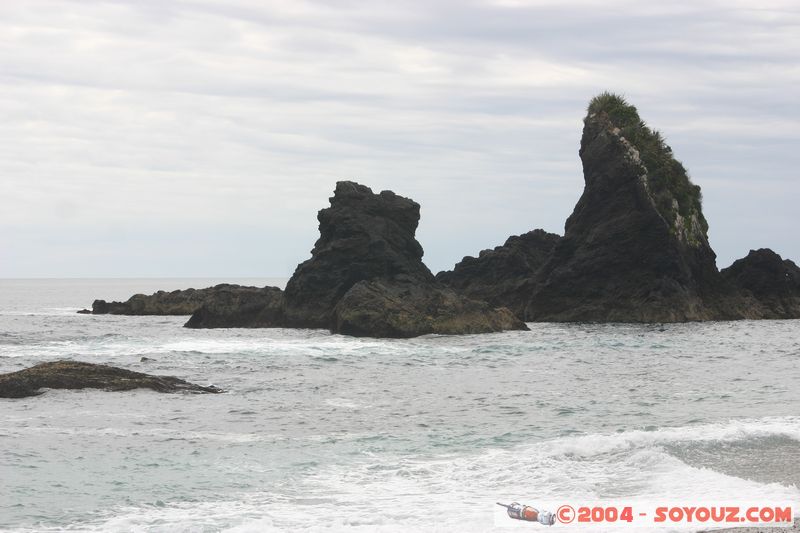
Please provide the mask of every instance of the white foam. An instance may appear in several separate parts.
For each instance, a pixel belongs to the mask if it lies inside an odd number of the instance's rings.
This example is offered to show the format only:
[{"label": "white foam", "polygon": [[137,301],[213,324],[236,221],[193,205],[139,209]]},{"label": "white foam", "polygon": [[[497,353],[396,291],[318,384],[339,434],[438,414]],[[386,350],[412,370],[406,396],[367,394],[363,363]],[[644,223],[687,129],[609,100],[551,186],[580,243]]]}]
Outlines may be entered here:
[{"label": "white foam", "polygon": [[496,501],[547,502],[573,502],[616,499],[625,503],[664,501],[709,501],[800,502],[799,489],[775,483],[760,483],[689,465],[668,453],[662,445],[680,442],[731,441],[769,436],[787,436],[796,440],[800,424],[798,416],[752,420],[734,420],[725,423],[669,428],[651,432],[633,431],[618,434],[560,438],[503,449],[490,449],[472,453],[413,457],[409,456],[367,455],[346,464],[330,465],[265,490],[214,501],[119,509],[113,516],[98,521],[91,527],[101,531],[172,531],[221,530],[242,533],[254,531],[336,531],[341,530],[389,532],[400,531],[503,531],[494,523]]},{"label": "white foam", "polygon": [[362,409],[365,407],[364,405],[354,401],[342,398],[331,398],[324,401],[325,404],[336,408],[342,408],[355,410]]},{"label": "white foam", "polygon": [[22,427],[17,426],[13,427],[0,427],[0,431],[8,435],[16,435],[36,433],[51,435],[90,436],[107,436],[127,438],[135,436],[145,436],[163,439],[187,441],[214,441],[230,443],[246,443],[264,441],[286,440],[282,435],[274,435],[250,433],[200,431],[188,432],[170,428],[119,428],[109,427],[105,428],[52,426],[46,427],[38,426]]},{"label": "white foam", "polygon": [[[211,355],[238,354],[259,354],[280,356],[343,360],[381,356],[404,357],[413,358],[430,351],[431,342],[435,344],[437,355],[458,354],[471,351],[471,346],[438,344],[436,338],[424,338],[407,340],[358,338],[331,334],[324,330],[263,329],[256,332],[244,330],[232,333],[228,330],[183,330],[179,328],[175,336],[166,340],[160,336],[114,337],[89,337],[77,339],[36,342],[0,346],[0,354],[4,357],[23,357],[35,360],[74,356],[112,358],[147,355],[157,357],[164,354],[190,354],[199,353]],[[161,319],[174,320],[180,317],[157,317]]]},{"label": "white foam", "polygon": [[705,442],[720,441],[729,442],[751,438],[774,436],[783,436],[800,441],[800,417],[767,417],[758,419],[736,419],[726,422],[660,429],[653,431],[644,431],[638,430],[606,435],[592,435],[568,437],[545,442],[541,445],[543,453],[550,455],[572,455],[580,457],[588,457],[645,446],[651,446],[683,442]]}]

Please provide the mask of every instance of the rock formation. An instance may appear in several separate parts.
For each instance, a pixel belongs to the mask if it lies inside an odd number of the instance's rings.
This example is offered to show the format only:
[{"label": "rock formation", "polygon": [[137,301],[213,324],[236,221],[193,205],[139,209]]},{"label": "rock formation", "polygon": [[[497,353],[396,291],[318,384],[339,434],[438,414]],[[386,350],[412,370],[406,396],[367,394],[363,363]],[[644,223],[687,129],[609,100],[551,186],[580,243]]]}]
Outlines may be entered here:
[{"label": "rock formation", "polygon": [[[136,294],[124,302],[107,302],[103,300],[94,300],[90,314],[143,315],[191,315],[206,302],[220,300],[227,301],[237,298],[246,298],[261,294],[266,289],[228,284],[221,284],[216,286],[202,289],[189,289],[167,292],[162,290],[150,295]],[[88,310],[83,310],[78,313],[88,313]]]},{"label": "rock formation", "polygon": [[193,314],[186,327],[276,327],[327,328],[336,333],[385,337],[410,337],[427,333],[474,333],[527,328],[522,321],[664,322],[753,318],[800,318],[799,267],[769,250],[757,250],[720,273],[707,237],[708,225],[702,211],[701,194],[660,134],[645,125],[635,108],[617,95],[604,93],[592,99],[585,118],[580,150],[585,186],[577,205],[567,220],[563,237],[538,230],[509,238],[503,245],[462,260],[452,270],[433,276],[422,261],[423,249],[414,237],[419,220],[419,204],[387,190],[375,195],[368,187],[351,182],[338,182],[329,207],[318,212],[320,234],[309,259],[298,266],[285,290],[221,285],[213,288],[134,296],[126,302],[94,301],[92,314]]},{"label": "rock formation", "polygon": [[91,388],[112,391],[126,391],[141,388],[145,388],[160,392],[219,393],[224,391],[212,386],[206,387],[190,383],[174,377],[150,375],[105,365],[73,361],[56,361],[39,364],[23,370],[0,375],[0,398],[21,398],[41,394],[43,389],[78,389]]},{"label": "rock formation", "polygon": [[[708,225],[702,213],[700,188],[689,180],[688,174],[659,133],[646,126],[635,108],[618,96],[605,92],[591,101],[584,123],[580,152],[586,186],[566,225],[564,238],[543,241],[551,245],[549,255],[541,240],[518,240],[513,247],[508,244],[474,258],[467,257],[451,271],[438,274],[437,279],[459,291],[511,309],[522,319],[532,321],[667,322],[751,318],[800,317],[797,301],[796,266],[768,250],[757,251],[720,273],[707,237]],[[507,268],[510,261],[532,255],[531,268]]]},{"label": "rock formation", "polygon": [[770,249],[750,250],[746,257],[736,261],[729,267],[721,271],[722,278],[735,287],[741,297],[748,300],[748,307],[754,312],[750,314],[757,318],[783,319],[800,317],[800,267],[790,260],[784,260]]},{"label": "rock formation", "polygon": [[494,308],[485,302],[464,297],[453,290],[440,287],[434,284],[421,284],[404,281],[379,279],[357,283],[338,301],[333,314],[333,331],[354,336],[368,336],[404,338],[427,334],[468,334],[528,328],[506,307]]},{"label": "rock formation", "polygon": [[418,203],[389,191],[374,194],[368,187],[351,182],[338,182],[329,207],[318,212],[320,236],[311,252],[312,257],[298,266],[287,284],[285,292],[287,322],[302,327],[330,327],[335,306],[353,285],[364,280],[401,280],[419,284],[432,284],[435,278],[422,261],[423,249],[414,237],[420,217]]},{"label": "rock formation", "polygon": [[187,322],[186,327],[278,327],[325,328],[337,333],[361,336],[388,337],[410,337],[431,333],[452,334],[489,332],[513,329],[527,329],[524,323],[506,309],[496,309],[484,302],[473,300],[439,284],[422,261],[423,250],[415,238],[419,217],[419,204],[389,191],[374,194],[368,187],[351,182],[338,182],[329,208],[319,211],[320,236],[311,252],[311,258],[299,265],[282,294],[276,289],[263,294],[249,294],[237,301],[227,300],[221,303],[215,298],[203,305]]},{"label": "rock formation", "polygon": [[220,290],[212,292],[200,308],[192,314],[185,326],[190,328],[261,327],[280,327],[285,323],[284,316],[284,295],[282,290],[276,287],[267,287],[257,290]]},{"label": "rock formation", "polygon": [[585,119],[580,151],[584,172],[585,188],[572,214],[566,221],[564,238],[556,245],[552,256],[537,274],[536,282],[525,311],[527,320],[571,321],[668,322],[720,318],[719,311],[705,298],[715,296],[720,291],[714,253],[707,240],[707,224],[702,213],[700,188],[691,183],[683,166],[672,156],[672,152],[658,133],[651,130],[642,122],[635,108],[616,96],[604,93],[592,101]]},{"label": "rock formation", "polygon": [[529,299],[532,279],[545,262],[549,259],[555,246],[562,237],[537,229],[522,235],[509,237],[504,244],[493,249],[481,251],[477,258],[468,256],[454,266],[453,271],[441,272],[435,276],[438,281],[472,298],[483,300],[493,305],[507,307],[519,317],[524,317],[524,311]]}]

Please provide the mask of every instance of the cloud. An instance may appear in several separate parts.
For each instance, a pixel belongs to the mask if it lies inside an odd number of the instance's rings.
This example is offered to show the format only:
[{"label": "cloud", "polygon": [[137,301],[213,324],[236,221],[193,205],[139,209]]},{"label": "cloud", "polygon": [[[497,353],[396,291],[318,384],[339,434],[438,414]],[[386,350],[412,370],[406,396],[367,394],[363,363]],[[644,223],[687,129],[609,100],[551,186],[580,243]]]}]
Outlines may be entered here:
[{"label": "cloud", "polygon": [[463,256],[500,243],[509,235],[538,227],[560,232],[583,187],[577,149],[582,117],[589,97],[605,88],[625,92],[649,123],[662,131],[703,189],[713,244],[723,266],[752,248],[767,245],[790,257],[800,258],[795,211],[786,198],[797,198],[798,86],[800,82],[800,11],[790,2],[700,1],[667,3],[517,0],[457,2],[174,1],[31,1],[0,4],[0,235],[0,276],[233,275],[289,275],[294,264],[306,258],[316,236],[316,211],[325,205],[337,179],[357,179],[377,189],[388,188],[421,202],[423,214],[419,234],[432,270],[445,269]]}]

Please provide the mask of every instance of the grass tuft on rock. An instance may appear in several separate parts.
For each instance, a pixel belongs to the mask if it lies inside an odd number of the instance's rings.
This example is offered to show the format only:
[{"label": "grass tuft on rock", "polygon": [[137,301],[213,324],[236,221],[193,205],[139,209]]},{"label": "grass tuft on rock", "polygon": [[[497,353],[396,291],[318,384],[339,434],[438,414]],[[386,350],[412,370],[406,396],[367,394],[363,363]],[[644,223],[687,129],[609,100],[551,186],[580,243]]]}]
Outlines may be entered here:
[{"label": "grass tuft on rock", "polygon": [[657,208],[664,218],[673,224],[676,215],[672,200],[678,200],[678,213],[687,220],[695,213],[703,229],[703,234],[707,234],[708,226],[702,212],[702,195],[700,187],[692,183],[683,164],[674,158],[671,147],[667,145],[661,133],[648,127],[640,117],[636,108],[621,95],[606,91],[592,98],[587,109],[588,116],[605,114],[613,125],[621,130],[620,135],[630,142],[638,151],[641,159],[648,171],[648,184],[654,196]]}]

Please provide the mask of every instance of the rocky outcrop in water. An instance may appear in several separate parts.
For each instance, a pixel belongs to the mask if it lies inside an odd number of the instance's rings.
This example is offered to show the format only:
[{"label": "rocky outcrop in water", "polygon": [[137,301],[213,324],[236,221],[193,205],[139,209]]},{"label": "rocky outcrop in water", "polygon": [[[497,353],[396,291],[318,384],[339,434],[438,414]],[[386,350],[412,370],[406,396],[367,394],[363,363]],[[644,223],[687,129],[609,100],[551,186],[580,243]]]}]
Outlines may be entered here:
[{"label": "rocky outcrop in water", "polygon": [[702,211],[701,193],[659,133],[645,125],[635,108],[620,97],[606,92],[592,99],[585,118],[580,150],[585,188],[560,237],[540,230],[509,238],[504,245],[464,259],[451,271],[433,276],[422,261],[423,250],[415,238],[420,205],[388,190],[375,195],[368,187],[351,182],[338,182],[329,207],[318,212],[320,234],[309,259],[298,266],[285,289],[228,286],[135,296],[126,302],[95,301],[92,313],[141,314],[193,314],[186,327],[274,327],[327,328],[334,332],[355,335],[408,337],[429,333],[473,333],[526,328],[522,321],[661,322],[754,318],[799,318],[797,265],[768,250],[758,250],[720,273],[707,237],[708,225]]},{"label": "rocky outcrop in water", "polygon": [[[193,288],[168,292],[162,290],[150,295],[136,294],[124,302],[107,302],[103,300],[94,300],[92,307],[91,314],[139,315],[191,315],[203,305],[208,302],[227,301],[233,298],[242,298],[257,297],[266,289],[228,284],[221,284],[216,286],[200,289]],[[86,309],[78,312],[88,312]]]},{"label": "rocky outcrop in water", "polygon": [[412,283],[433,284],[434,277],[422,261],[423,249],[414,236],[420,216],[418,203],[389,191],[376,194],[366,186],[346,181],[337,183],[330,206],[318,212],[320,236],[311,252],[311,258],[300,264],[287,284],[285,292],[287,322],[302,327],[330,327],[334,321],[333,312],[338,302],[356,283],[366,280],[399,280]]},{"label": "rocky outcrop in water", "polygon": [[755,317],[779,319],[800,317],[800,267],[790,260],[783,260],[781,256],[769,249],[750,250],[746,257],[736,261],[729,267],[721,271],[722,277],[736,289],[740,297],[746,300]]},{"label": "rocky outcrop in water", "polygon": [[436,276],[436,280],[453,289],[472,298],[485,301],[493,305],[507,307],[519,317],[523,317],[532,287],[531,280],[552,254],[554,247],[562,237],[537,229],[522,235],[509,237],[503,245],[490,250],[482,250],[478,257],[465,256],[451,271],[439,272]]},{"label": "rocky outcrop in water", "polygon": [[280,327],[285,324],[284,315],[284,295],[281,289],[274,287],[266,287],[258,290],[219,290],[214,292],[197,311],[192,314],[185,326],[191,328],[219,328],[242,327],[254,328],[263,327]]},{"label": "rocky outcrop in water", "polygon": [[247,328],[270,327],[325,328],[337,333],[381,337],[410,337],[431,333],[451,334],[479,333],[528,328],[513,313],[455,292],[437,282],[422,260],[423,249],[414,237],[420,216],[418,203],[387,190],[376,194],[368,187],[352,182],[338,182],[329,206],[318,213],[320,234],[309,259],[299,265],[284,291],[274,287],[259,288],[224,285],[198,290],[193,289],[134,296],[125,302],[94,301],[92,314],[168,315],[192,314],[185,327],[199,328],[242,327]]},{"label": "rocky outcrop in water", "polygon": [[552,257],[539,269],[524,315],[528,320],[563,321],[667,322],[735,317],[735,310],[719,309],[712,300],[723,291],[715,264],[715,255],[707,240],[707,224],[702,212],[700,188],[690,182],[686,171],[659,134],[645,126],[634,108],[618,97],[606,94],[593,99],[585,119],[580,151],[585,183],[583,194],[566,222],[564,238],[555,246]]},{"label": "rocky outcrop in water", "polygon": [[150,375],[105,365],[73,361],[58,361],[44,363],[19,371],[0,375],[0,398],[22,398],[41,394],[43,389],[81,389],[90,388],[111,391],[126,391],[143,388],[165,393],[183,392],[200,393],[219,393],[224,391],[212,386],[206,387],[190,383],[174,377]]},{"label": "rocky outcrop in water", "polygon": [[[517,240],[514,247],[507,244],[473,258],[467,257],[450,272],[439,273],[436,279],[467,295],[479,297],[495,305],[505,305],[526,321],[658,322],[800,317],[797,301],[796,266],[766,249],[754,253],[721,272],[716,269],[716,256],[707,239],[708,225],[702,212],[700,188],[689,180],[688,174],[659,133],[646,126],[636,109],[619,96],[603,93],[591,101],[584,123],[580,152],[585,184],[583,194],[566,222],[564,238],[550,237],[544,243],[540,240]],[[527,266],[509,269],[509,264]],[[522,261],[530,255],[533,261]]]},{"label": "rocky outcrop in water", "polygon": [[359,282],[346,292],[336,305],[333,315],[335,321],[333,331],[354,336],[368,336],[404,338],[427,334],[464,334],[485,333],[498,331],[528,329],[507,307],[495,308],[483,301],[466,298],[455,291],[432,284],[420,284],[401,281],[374,280]]},{"label": "rocky outcrop in water", "polygon": [[240,300],[208,301],[187,322],[186,327],[275,327],[326,328],[335,333],[379,337],[411,337],[431,333],[451,334],[492,332],[513,329],[527,329],[524,323],[506,309],[497,309],[484,302],[471,299],[439,284],[422,261],[423,249],[414,237],[419,220],[419,204],[389,191],[374,194],[368,187],[352,182],[338,182],[329,206],[318,213],[320,234],[309,259],[299,265],[287,285],[285,292],[274,290],[264,294],[249,294]]}]

